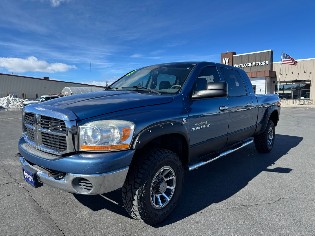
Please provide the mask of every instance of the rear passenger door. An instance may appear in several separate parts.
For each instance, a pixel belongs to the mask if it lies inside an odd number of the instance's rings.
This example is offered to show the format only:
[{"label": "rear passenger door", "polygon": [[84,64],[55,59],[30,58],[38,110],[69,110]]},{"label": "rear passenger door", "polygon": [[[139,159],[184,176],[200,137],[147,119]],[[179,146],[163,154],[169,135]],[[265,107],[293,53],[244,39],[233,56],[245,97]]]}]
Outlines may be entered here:
[{"label": "rear passenger door", "polygon": [[221,74],[228,84],[228,107],[229,119],[228,144],[229,145],[247,138],[253,135],[256,127],[256,122],[257,116],[251,100],[247,93],[244,81],[237,69],[232,68],[228,67],[221,67],[220,70]]}]

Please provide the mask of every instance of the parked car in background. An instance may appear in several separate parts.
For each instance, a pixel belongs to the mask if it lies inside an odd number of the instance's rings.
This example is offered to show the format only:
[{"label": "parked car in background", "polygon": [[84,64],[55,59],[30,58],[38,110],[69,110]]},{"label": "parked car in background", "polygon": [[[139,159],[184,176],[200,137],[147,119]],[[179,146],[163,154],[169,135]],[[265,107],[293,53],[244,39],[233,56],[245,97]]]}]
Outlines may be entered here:
[{"label": "parked car in background", "polygon": [[39,100],[41,102],[47,101],[53,99],[61,97],[58,95],[42,95]]}]

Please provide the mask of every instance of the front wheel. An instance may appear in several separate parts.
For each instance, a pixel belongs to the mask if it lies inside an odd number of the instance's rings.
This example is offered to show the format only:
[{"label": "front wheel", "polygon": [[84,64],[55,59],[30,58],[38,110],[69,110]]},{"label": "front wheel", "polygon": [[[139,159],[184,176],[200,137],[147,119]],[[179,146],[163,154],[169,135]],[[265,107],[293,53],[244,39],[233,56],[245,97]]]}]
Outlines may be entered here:
[{"label": "front wheel", "polygon": [[135,219],[141,219],[146,223],[150,225],[155,225],[166,219],[169,214],[173,211],[177,203],[182,189],[184,172],[182,164],[176,154],[170,150],[162,149],[154,149],[143,156],[139,156],[131,166],[122,190],[122,196],[124,207],[131,217]]},{"label": "front wheel", "polygon": [[266,128],[263,133],[260,134],[254,137],[254,141],[255,145],[257,151],[261,153],[267,153],[271,151],[273,147],[275,138],[275,126],[273,121],[271,120],[269,120]]}]

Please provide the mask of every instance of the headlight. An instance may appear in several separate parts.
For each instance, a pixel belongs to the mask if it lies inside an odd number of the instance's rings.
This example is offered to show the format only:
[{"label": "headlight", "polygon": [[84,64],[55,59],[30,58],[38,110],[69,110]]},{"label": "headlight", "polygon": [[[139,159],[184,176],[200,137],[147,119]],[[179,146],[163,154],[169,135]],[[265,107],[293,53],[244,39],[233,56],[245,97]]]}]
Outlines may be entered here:
[{"label": "headlight", "polygon": [[80,136],[79,139],[80,151],[104,151],[121,150],[128,149],[130,145],[132,138],[134,129],[134,125],[132,122],[117,120],[107,120],[103,121],[99,121],[91,122],[79,127]]}]

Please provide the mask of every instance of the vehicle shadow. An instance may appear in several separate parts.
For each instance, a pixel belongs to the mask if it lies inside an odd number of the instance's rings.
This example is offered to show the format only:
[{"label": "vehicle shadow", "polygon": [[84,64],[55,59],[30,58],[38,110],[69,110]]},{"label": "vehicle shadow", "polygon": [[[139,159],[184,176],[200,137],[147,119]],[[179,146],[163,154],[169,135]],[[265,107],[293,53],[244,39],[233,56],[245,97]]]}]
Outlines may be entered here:
[{"label": "vehicle shadow", "polygon": [[97,211],[105,209],[113,212],[117,214],[129,217],[129,216],[123,207],[121,195],[121,189],[117,189],[117,190],[111,192],[100,195],[84,195],[74,194],[74,196],[80,203],[94,211]]},{"label": "vehicle shadow", "polygon": [[[276,135],[274,148],[271,153],[265,154],[259,154],[255,149],[254,143],[238,151],[194,171],[186,173],[184,186],[181,198],[176,209],[165,222],[155,227],[160,227],[177,222],[189,216],[198,212],[214,203],[224,201],[238,192],[248,184],[251,180],[264,171],[286,174],[290,173],[292,169],[283,167],[270,168],[275,162],[289,152],[289,150],[297,146],[303,139],[302,137],[283,135]],[[124,216],[128,216],[122,207],[121,196],[121,189],[106,194],[93,196],[75,195],[75,198],[84,205],[95,211],[106,209]]]}]

